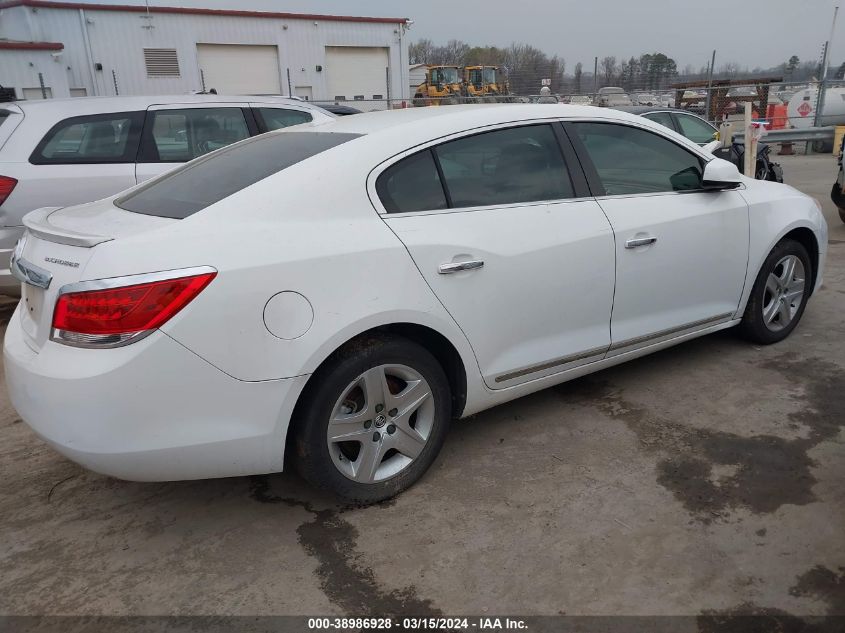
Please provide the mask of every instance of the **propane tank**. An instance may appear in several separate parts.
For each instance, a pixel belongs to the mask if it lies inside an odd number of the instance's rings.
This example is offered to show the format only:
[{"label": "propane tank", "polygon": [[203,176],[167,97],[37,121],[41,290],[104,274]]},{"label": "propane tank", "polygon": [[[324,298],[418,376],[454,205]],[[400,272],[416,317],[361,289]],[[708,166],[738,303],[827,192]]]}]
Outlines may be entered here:
[{"label": "propane tank", "polygon": [[[787,107],[789,126],[797,128],[805,128],[814,126],[818,93],[818,87],[811,87],[797,92],[790,100]],[[820,126],[839,125],[845,124],[845,87],[834,87],[826,90],[823,108],[823,112],[820,122]]]}]

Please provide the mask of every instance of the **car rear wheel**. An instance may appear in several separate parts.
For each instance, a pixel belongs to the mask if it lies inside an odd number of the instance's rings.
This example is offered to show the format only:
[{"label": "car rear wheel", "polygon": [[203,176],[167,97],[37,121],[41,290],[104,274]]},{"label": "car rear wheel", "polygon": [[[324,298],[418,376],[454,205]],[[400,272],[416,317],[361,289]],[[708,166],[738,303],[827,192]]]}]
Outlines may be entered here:
[{"label": "car rear wheel", "polygon": [[444,441],[451,413],[451,398],[448,380],[438,362],[426,349],[407,339],[374,337],[346,346],[313,377],[314,387],[306,394],[295,419],[297,468],[303,477],[317,487],[331,491],[346,501],[358,503],[373,503],[392,497],[416,482],[434,461]]},{"label": "car rear wheel", "polygon": [[772,344],[785,339],[796,327],[802,316],[812,288],[812,266],[808,253],[802,244],[792,240],[783,240],[777,244],[766,259],[756,279],[740,327],[747,338],[759,344]]}]

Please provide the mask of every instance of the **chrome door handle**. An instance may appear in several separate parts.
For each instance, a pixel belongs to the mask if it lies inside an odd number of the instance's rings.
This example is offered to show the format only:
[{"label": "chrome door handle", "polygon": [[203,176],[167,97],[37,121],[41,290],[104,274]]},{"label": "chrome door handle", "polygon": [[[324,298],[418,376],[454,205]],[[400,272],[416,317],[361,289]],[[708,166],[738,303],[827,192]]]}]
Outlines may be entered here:
[{"label": "chrome door handle", "polygon": [[438,270],[438,274],[449,274],[460,271],[477,269],[483,267],[484,262],[480,260],[475,260],[471,261],[455,262],[440,264]]},{"label": "chrome door handle", "polygon": [[652,244],[657,241],[657,237],[646,237],[642,238],[636,238],[627,240],[625,244],[625,249],[631,249],[646,245]]}]

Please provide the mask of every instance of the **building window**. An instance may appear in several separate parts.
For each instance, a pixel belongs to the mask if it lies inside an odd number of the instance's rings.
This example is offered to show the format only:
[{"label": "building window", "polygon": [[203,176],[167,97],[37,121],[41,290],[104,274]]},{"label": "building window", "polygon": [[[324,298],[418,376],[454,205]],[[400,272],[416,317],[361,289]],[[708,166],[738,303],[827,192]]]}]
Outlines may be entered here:
[{"label": "building window", "polygon": [[177,56],[176,49],[154,48],[143,48],[146,71],[148,77],[180,77],[180,71]]}]

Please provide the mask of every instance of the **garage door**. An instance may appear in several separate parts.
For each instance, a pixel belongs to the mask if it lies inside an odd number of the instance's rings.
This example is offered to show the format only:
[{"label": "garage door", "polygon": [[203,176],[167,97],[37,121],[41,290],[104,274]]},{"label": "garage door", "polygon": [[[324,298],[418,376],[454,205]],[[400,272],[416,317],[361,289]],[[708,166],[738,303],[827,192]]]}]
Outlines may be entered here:
[{"label": "garage door", "polygon": [[327,95],[329,99],[341,101],[363,100],[361,104],[351,104],[363,110],[382,109],[386,107],[384,103],[369,102],[365,100],[387,99],[387,83],[388,49],[373,47],[326,47],[326,68],[329,94]]},{"label": "garage door", "polygon": [[280,73],[278,50],[276,46],[209,44],[197,44],[198,61],[206,91],[214,88],[220,94],[281,94]]}]

